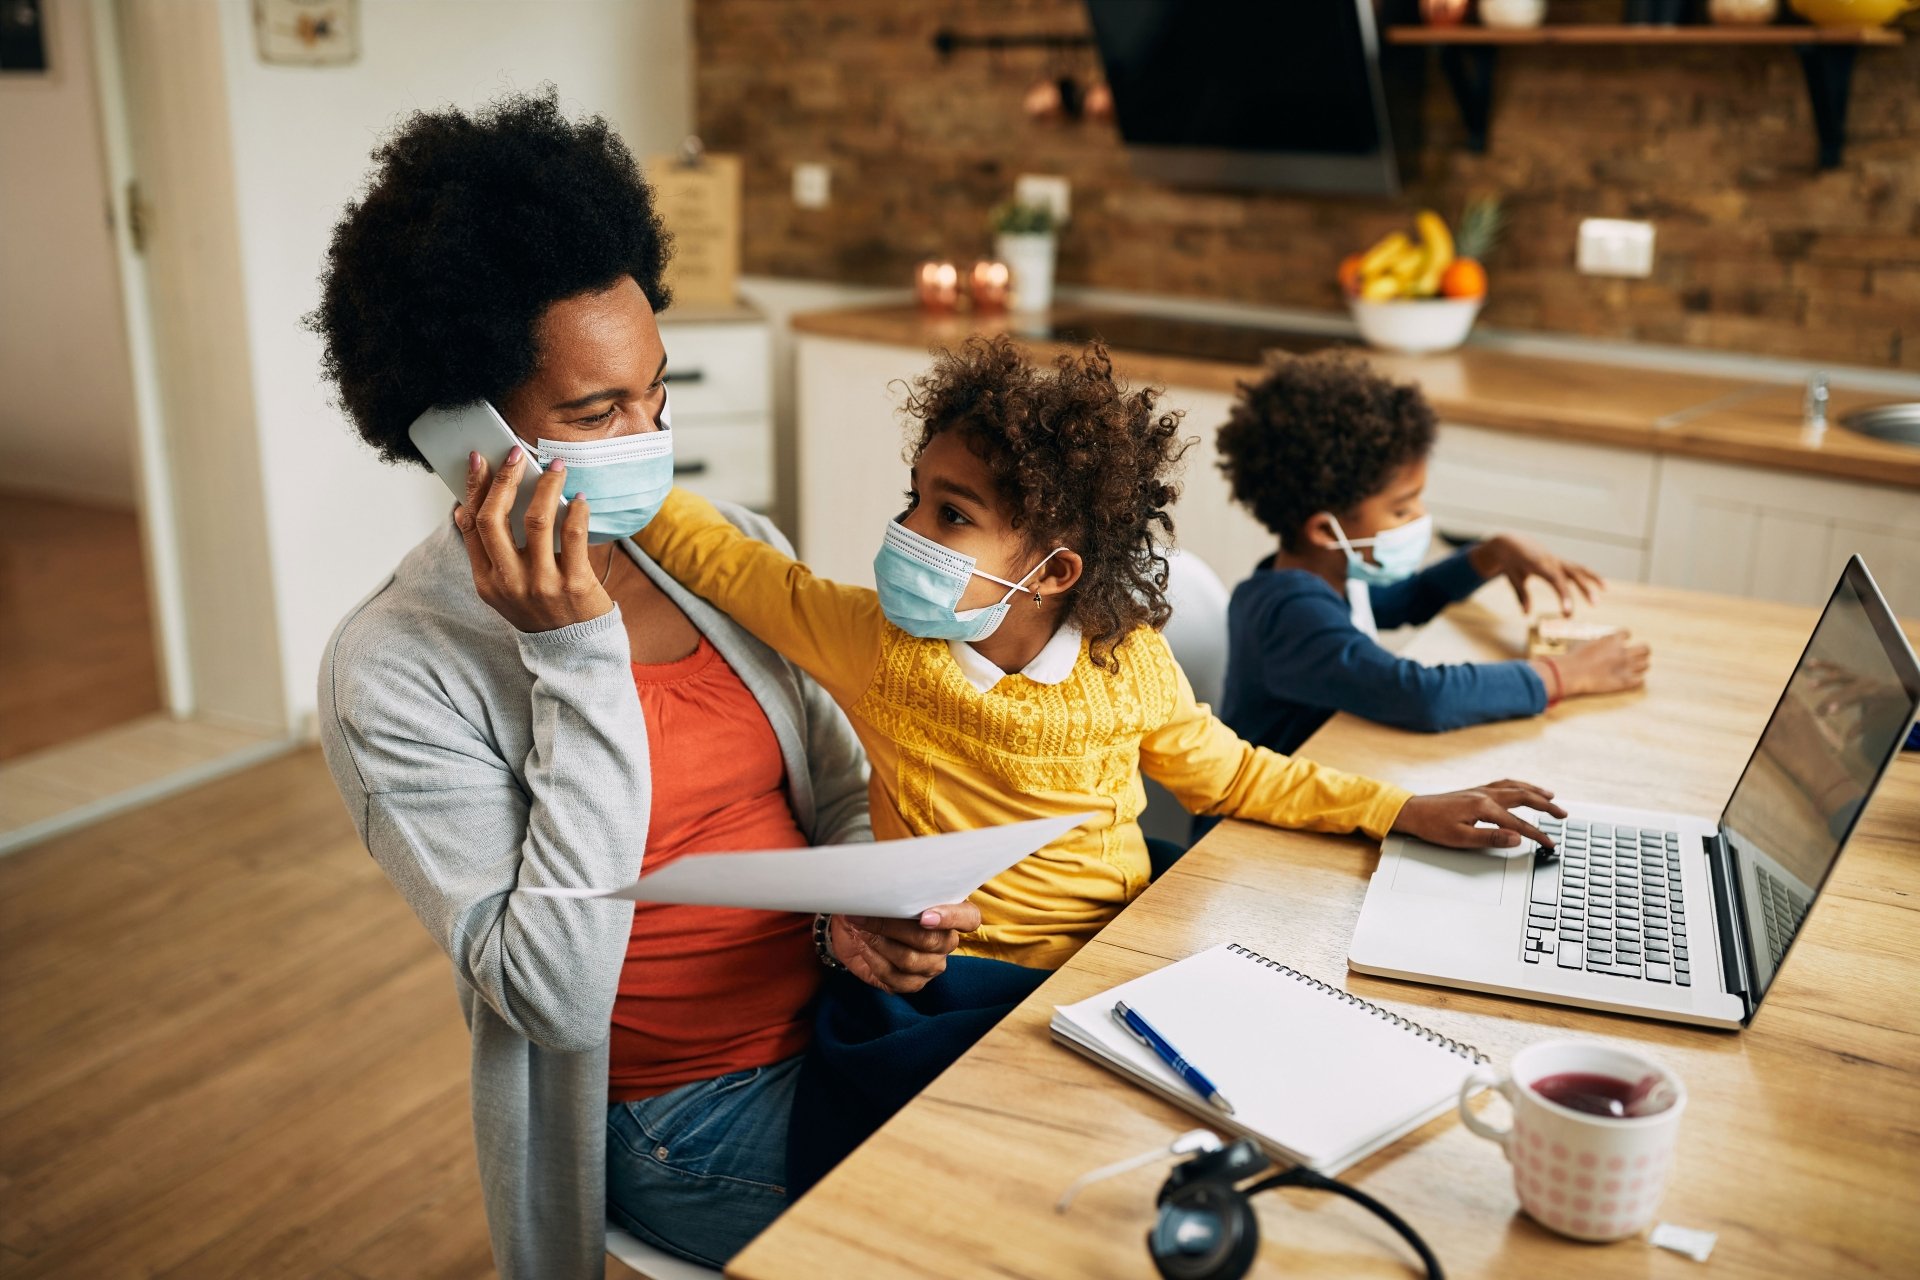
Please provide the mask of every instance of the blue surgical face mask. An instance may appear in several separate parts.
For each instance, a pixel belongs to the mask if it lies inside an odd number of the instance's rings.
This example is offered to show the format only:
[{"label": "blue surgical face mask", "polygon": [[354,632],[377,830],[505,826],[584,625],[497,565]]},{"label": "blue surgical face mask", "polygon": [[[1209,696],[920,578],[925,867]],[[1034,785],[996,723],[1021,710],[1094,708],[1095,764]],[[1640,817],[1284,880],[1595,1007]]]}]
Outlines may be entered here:
[{"label": "blue surgical face mask", "polygon": [[[1384,531],[1371,538],[1348,540],[1337,519],[1330,515],[1336,537],[1347,558],[1347,576],[1374,586],[1387,586],[1411,576],[1418,571],[1425,560],[1432,539],[1433,523],[1431,515],[1424,515],[1413,521]],[[1369,562],[1357,548],[1371,546],[1376,562]]]},{"label": "blue surgical face mask", "polygon": [[[874,567],[879,599],[885,617],[903,631],[920,638],[976,642],[992,635],[1006,615],[1013,597],[1055,555],[1066,548],[1055,548],[1016,583],[976,569],[977,559],[952,550],[910,530],[896,519],[889,522]],[[993,605],[959,612],[956,607],[974,575],[1008,587],[1007,593]]]},{"label": "blue surgical face mask", "polygon": [[659,510],[673,484],[673,439],[670,428],[670,414],[663,395],[657,430],[599,440],[566,442],[538,439],[534,453],[544,468],[559,460],[567,464],[562,492],[567,499],[584,496],[589,504],[589,542],[602,543],[632,536],[644,528]]}]

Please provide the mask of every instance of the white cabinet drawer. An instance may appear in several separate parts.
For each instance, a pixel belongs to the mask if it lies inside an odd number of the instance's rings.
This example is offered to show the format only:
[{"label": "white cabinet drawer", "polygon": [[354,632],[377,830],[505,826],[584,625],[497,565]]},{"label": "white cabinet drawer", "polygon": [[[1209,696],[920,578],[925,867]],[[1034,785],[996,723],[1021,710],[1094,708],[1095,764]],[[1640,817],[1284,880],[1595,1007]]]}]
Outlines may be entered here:
[{"label": "white cabinet drawer", "polygon": [[676,408],[674,436],[676,482],[711,499],[731,501],[761,512],[768,510],[772,500],[772,458],[770,422],[764,417],[701,420],[682,425]]},{"label": "white cabinet drawer", "polygon": [[705,416],[766,415],[770,409],[770,344],[767,326],[761,322],[672,324],[669,320],[660,325],[668,360],[668,385],[675,424]]},{"label": "white cabinet drawer", "polygon": [[1647,577],[1646,554],[1644,544],[1585,536],[1517,520],[1490,518],[1481,513],[1460,510],[1428,502],[1428,507],[1435,521],[1437,531],[1448,535],[1481,538],[1500,533],[1515,533],[1532,539],[1554,554],[1590,569],[1610,580],[1645,581]]},{"label": "white cabinet drawer", "polygon": [[1429,469],[1428,502],[1438,509],[1474,514],[1491,521],[1641,543],[1649,536],[1658,461],[1649,453],[1549,440],[1446,423],[1441,427]]}]

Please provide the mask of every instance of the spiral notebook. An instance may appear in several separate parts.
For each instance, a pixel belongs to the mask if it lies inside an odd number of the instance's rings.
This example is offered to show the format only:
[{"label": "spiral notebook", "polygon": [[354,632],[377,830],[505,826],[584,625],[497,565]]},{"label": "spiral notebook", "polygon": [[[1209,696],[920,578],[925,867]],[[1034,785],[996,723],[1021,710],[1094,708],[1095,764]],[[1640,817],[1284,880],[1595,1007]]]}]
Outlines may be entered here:
[{"label": "spiral notebook", "polygon": [[[1270,1154],[1334,1175],[1453,1107],[1463,1080],[1487,1058],[1474,1049],[1237,944],[1225,943],[1076,1004],[1057,1007],[1050,1025],[1056,1039],[1205,1119],[1209,1126],[1253,1138]],[[1229,1116],[1206,1103],[1147,1048],[1128,1035],[1111,1015],[1118,1000],[1139,1014],[1211,1081],[1235,1109]]]}]

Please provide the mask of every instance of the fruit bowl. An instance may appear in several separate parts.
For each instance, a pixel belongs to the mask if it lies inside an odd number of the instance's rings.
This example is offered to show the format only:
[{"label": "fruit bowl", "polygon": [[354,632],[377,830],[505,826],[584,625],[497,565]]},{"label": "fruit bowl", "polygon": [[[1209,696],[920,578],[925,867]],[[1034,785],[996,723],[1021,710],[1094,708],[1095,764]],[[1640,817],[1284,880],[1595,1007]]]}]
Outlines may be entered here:
[{"label": "fruit bowl", "polygon": [[1349,297],[1348,306],[1362,337],[1374,347],[1406,354],[1424,354],[1452,350],[1464,343],[1485,300],[1480,297],[1370,301]]}]

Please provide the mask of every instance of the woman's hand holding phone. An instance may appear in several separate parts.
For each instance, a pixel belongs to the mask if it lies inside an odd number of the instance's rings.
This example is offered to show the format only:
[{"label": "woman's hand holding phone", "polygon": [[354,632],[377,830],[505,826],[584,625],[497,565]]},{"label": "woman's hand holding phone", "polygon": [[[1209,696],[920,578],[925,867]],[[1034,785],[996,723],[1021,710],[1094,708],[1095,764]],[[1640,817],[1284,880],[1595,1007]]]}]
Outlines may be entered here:
[{"label": "woman's hand holding phone", "polygon": [[[524,448],[515,446],[496,475],[477,451],[469,455],[465,496],[454,517],[467,551],[477,593],[493,609],[521,632],[549,631],[602,616],[613,608],[613,602],[590,566],[588,555],[588,505],[584,497],[560,505],[566,465],[558,461],[540,475],[524,517],[526,546],[516,546],[509,518],[527,462]],[[557,555],[552,531],[558,519],[561,533]]]}]

